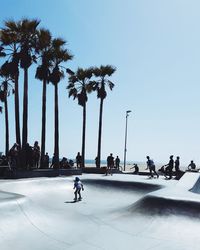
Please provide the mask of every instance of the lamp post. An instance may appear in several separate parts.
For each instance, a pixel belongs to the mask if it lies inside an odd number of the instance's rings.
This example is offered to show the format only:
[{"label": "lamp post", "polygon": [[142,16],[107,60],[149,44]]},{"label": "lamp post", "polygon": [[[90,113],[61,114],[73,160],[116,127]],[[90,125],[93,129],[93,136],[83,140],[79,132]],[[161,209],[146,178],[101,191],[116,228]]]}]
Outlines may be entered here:
[{"label": "lamp post", "polygon": [[128,118],[129,114],[131,111],[132,110],[128,110],[127,112],[126,110],[126,119],[125,134],[125,139],[124,154],[124,170],[125,172],[126,163],[126,159],[127,145],[127,130]]}]

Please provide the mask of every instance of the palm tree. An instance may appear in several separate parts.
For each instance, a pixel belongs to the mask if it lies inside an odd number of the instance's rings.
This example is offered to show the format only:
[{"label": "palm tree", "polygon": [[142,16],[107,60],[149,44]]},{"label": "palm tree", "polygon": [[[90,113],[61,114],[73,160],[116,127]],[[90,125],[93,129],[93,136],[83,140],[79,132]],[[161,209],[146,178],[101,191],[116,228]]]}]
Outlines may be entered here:
[{"label": "palm tree", "polygon": [[68,84],[67,88],[69,91],[69,97],[73,96],[75,100],[76,99],[78,99],[78,104],[83,107],[83,116],[82,135],[82,162],[81,166],[85,168],[85,143],[86,123],[86,104],[88,99],[87,94],[91,92],[93,87],[93,82],[91,81],[90,80],[93,74],[93,68],[86,69],[78,68],[78,69],[75,73],[69,69],[67,71],[69,75],[69,86]]},{"label": "palm tree", "polygon": [[5,75],[1,67],[0,75],[3,80],[1,83],[0,88],[0,101],[4,103],[5,117],[5,155],[8,156],[9,148],[9,127],[8,110],[8,105],[7,98],[10,94],[10,92],[11,90],[14,94],[14,91],[12,87],[9,83],[9,79],[10,80],[6,74]]},{"label": "palm tree", "polygon": [[17,29],[18,27],[18,32],[20,48],[20,65],[24,72],[24,85],[23,106],[23,119],[22,140],[22,148],[24,148],[27,142],[28,134],[28,70],[32,63],[36,62],[34,53],[37,39],[37,26],[39,25],[40,21],[35,19],[31,20],[26,19],[22,19],[22,20],[16,23]]},{"label": "palm tree", "polygon": [[114,86],[114,85],[111,81],[106,78],[109,77],[116,71],[116,68],[110,65],[106,65],[106,66],[95,67],[93,71],[95,76],[99,78],[100,79],[96,81],[97,99],[98,97],[100,100],[99,122],[98,139],[97,159],[97,167],[100,168],[101,162],[101,148],[102,130],[102,124],[103,106],[103,102],[107,95],[106,89],[106,85],[112,90]]},{"label": "palm tree", "polygon": [[37,68],[35,77],[40,80],[43,81],[42,104],[42,121],[41,142],[41,150],[40,167],[41,169],[44,165],[45,148],[46,134],[46,85],[47,85],[50,73],[50,69],[52,65],[53,54],[52,51],[52,38],[51,34],[48,30],[44,29],[40,29],[38,32],[38,36],[36,48],[36,53],[38,53],[41,59],[41,63]]},{"label": "palm tree", "polygon": [[14,80],[15,96],[14,101],[15,99],[15,126],[16,142],[21,146],[20,125],[20,121],[19,116],[20,118],[19,107],[19,92],[18,88],[19,70],[19,54],[18,33],[18,28],[15,22],[14,22],[10,20],[10,21],[5,22],[5,28],[2,29],[0,33],[1,49],[0,48],[1,54],[0,52],[1,56],[8,56],[9,58],[9,62],[7,61],[4,65],[4,66]]},{"label": "palm tree", "polygon": [[55,87],[54,98],[55,105],[54,110],[55,116],[54,127],[55,125],[54,138],[54,148],[55,168],[59,168],[59,121],[58,116],[59,118],[58,97],[58,85],[60,81],[64,78],[64,73],[62,69],[61,63],[72,59],[73,57],[64,47],[66,43],[63,39],[57,38],[59,39],[53,39],[52,44],[52,52],[54,55],[54,59],[53,57],[52,64],[53,68],[50,75],[49,80],[54,86]]}]

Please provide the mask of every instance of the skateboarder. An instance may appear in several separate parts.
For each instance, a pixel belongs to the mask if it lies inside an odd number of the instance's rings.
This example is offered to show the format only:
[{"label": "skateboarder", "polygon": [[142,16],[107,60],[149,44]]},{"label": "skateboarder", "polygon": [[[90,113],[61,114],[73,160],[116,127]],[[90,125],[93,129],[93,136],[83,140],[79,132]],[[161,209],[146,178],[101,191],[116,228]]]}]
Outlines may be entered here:
[{"label": "skateboarder", "polygon": [[146,156],[147,160],[146,164],[147,162],[147,168],[148,168],[150,172],[150,175],[153,179],[154,176],[154,172],[157,176],[158,179],[159,177],[159,176],[155,169],[155,165],[152,159],[151,160],[149,156]]},{"label": "skateboarder", "polygon": [[[83,192],[84,188],[82,183],[79,178],[80,177],[76,177],[74,181],[74,188],[72,189],[75,189],[75,193],[74,191],[75,196],[74,201],[81,200],[82,199],[81,194],[81,189]],[[79,196],[77,200],[77,193]]]}]

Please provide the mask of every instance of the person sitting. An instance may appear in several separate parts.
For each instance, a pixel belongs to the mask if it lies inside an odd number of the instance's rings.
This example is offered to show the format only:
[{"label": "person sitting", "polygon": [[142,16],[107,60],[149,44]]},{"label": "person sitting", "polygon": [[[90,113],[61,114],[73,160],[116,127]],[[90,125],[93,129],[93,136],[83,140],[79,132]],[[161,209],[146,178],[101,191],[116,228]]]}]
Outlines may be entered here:
[{"label": "person sitting", "polygon": [[4,155],[2,155],[0,159],[0,166],[7,166],[8,164],[8,160],[6,156]]},{"label": "person sitting", "polygon": [[196,170],[196,165],[193,161],[193,159],[188,166],[188,170]]},{"label": "person sitting", "polygon": [[74,166],[74,162],[71,158],[68,162],[68,168],[72,168]]},{"label": "person sitting", "polygon": [[63,157],[61,161],[60,162],[60,168],[67,168],[68,166],[68,162],[66,157]]},{"label": "person sitting", "polygon": [[133,164],[133,167],[129,168],[132,169],[134,168],[135,169],[133,173],[134,174],[139,174],[139,168],[137,164]]}]

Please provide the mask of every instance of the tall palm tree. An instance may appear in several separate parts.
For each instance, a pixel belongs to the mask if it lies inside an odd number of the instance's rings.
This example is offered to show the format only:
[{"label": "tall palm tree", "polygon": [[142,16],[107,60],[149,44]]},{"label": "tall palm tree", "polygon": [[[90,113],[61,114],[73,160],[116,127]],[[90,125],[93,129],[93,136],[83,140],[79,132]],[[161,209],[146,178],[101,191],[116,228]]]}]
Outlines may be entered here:
[{"label": "tall palm tree", "polygon": [[8,105],[7,98],[12,90],[14,94],[14,91],[12,87],[9,83],[9,79],[10,80],[7,76],[2,73],[4,73],[2,69],[0,72],[0,75],[3,80],[1,83],[0,88],[0,101],[4,103],[5,117],[5,155],[8,156],[9,148],[9,127],[8,110]]},{"label": "tall palm tree", "polygon": [[52,44],[52,52],[54,55],[54,59],[53,57],[52,64],[53,68],[50,75],[49,80],[54,86],[55,87],[54,98],[55,105],[54,109],[55,117],[54,124],[55,128],[54,135],[54,150],[55,168],[59,168],[59,116],[58,97],[58,85],[60,81],[64,78],[64,73],[62,69],[61,63],[65,62],[72,59],[73,57],[64,47],[66,43],[63,39],[57,38],[59,39],[53,39]]},{"label": "tall palm tree", "polygon": [[14,80],[15,96],[14,95],[15,107],[15,126],[16,142],[21,146],[20,126],[20,122],[19,101],[19,92],[18,88],[19,72],[19,54],[18,33],[18,29],[17,24],[13,21],[9,21],[5,22],[5,27],[1,30],[0,34],[1,48],[1,56],[6,56],[9,58],[9,62],[6,62],[5,66],[10,75]]},{"label": "tall palm tree", "polygon": [[39,54],[40,60],[41,58],[41,63],[37,68],[35,77],[43,82],[42,103],[42,121],[41,142],[41,150],[40,165],[41,169],[44,165],[45,148],[46,134],[46,87],[49,80],[50,70],[50,69],[52,65],[52,60],[54,55],[52,52],[52,37],[50,31],[49,31],[45,29],[40,29],[38,32],[38,36],[36,48],[36,53]]},{"label": "tall palm tree", "polygon": [[93,73],[94,71],[94,75],[99,79],[96,82],[97,98],[101,99],[100,100],[99,122],[98,139],[97,158],[97,167],[100,168],[101,162],[101,148],[102,130],[102,123],[103,107],[104,99],[106,98],[107,94],[106,89],[106,85],[108,86],[110,90],[112,90],[115,84],[106,78],[109,77],[116,71],[116,68],[110,65],[105,65],[107,66],[102,66],[94,68]]},{"label": "tall palm tree", "polygon": [[73,96],[75,98],[73,99],[78,99],[78,104],[83,107],[83,116],[82,135],[82,162],[81,166],[85,168],[85,144],[86,124],[86,105],[88,98],[86,94],[91,92],[93,87],[93,82],[91,81],[90,80],[93,74],[93,68],[86,69],[78,68],[76,72],[75,73],[69,69],[67,71],[69,75],[69,86],[68,84],[67,88],[69,91],[69,97]]},{"label": "tall palm tree", "polygon": [[22,148],[24,148],[27,142],[28,136],[28,70],[32,63],[35,62],[35,55],[34,55],[37,38],[37,28],[40,22],[40,21],[35,19],[31,20],[27,19],[22,19],[22,20],[16,23],[18,30],[19,41],[20,49],[20,65],[24,72],[24,84],[23,105],[23,119],[22,140]]}]

